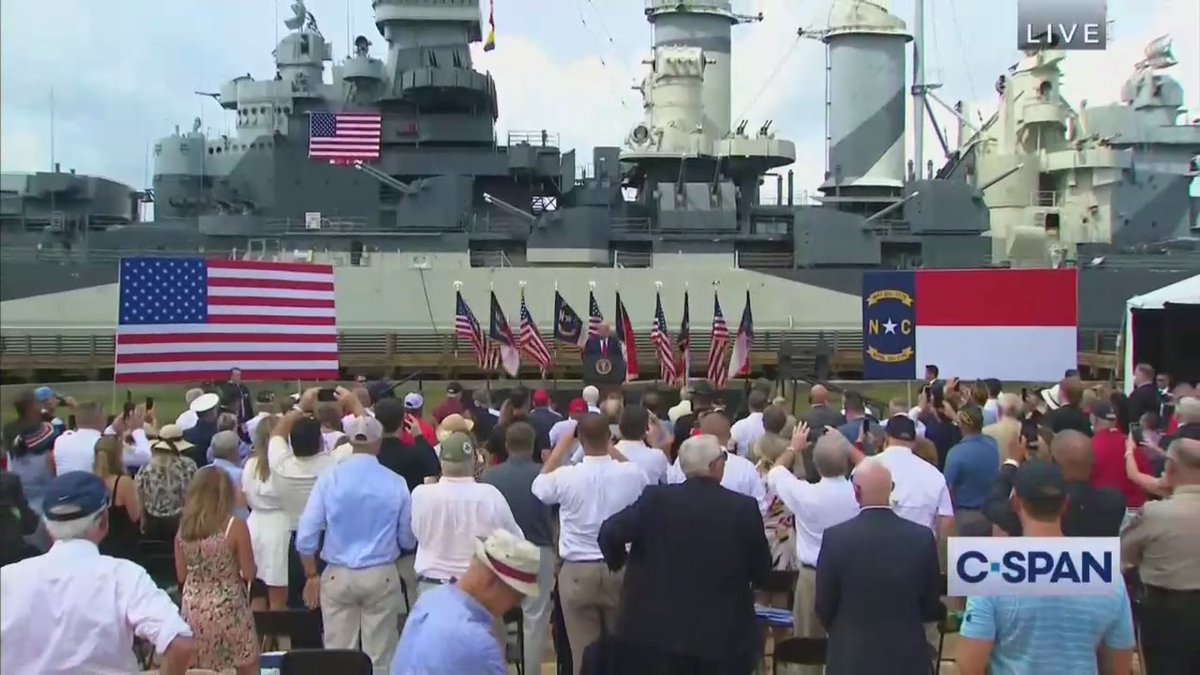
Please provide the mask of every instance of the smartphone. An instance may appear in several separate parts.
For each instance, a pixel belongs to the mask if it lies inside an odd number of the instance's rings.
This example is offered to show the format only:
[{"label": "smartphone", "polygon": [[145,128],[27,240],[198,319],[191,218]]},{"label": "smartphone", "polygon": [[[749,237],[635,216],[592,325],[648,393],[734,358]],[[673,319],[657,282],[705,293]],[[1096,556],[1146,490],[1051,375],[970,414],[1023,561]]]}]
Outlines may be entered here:
[{"label": "smartphone", "polygon": [[56,401],[58,406],[67,406],[67,402],[65,398],[61,396],[57,396]]},{"label": "smartphone", "polygon": [[332,402],[337,400],[336,388],[321,388],[317,394],[317,402]]},{"label": "smartphone", "polygon": [[1130,437],[1140,446],[1144,441],[1144,435],[1142,425],[1139,423],[1129,423]]},{"label": "smartphone", "polygon": [[1036,421],[1032,420],[1023,420],[1021,423],[1020,436],[1025,448],[1029,450],[1037,450],[1039,441],[1038,425]]},{"label": "smartphone", "polygon": [[134,403],[130,400],[127,400],[123,405],[123,418],[128,418],[134,411],[136,407]]},{"label": "smartphone", "polygon": [[151,395],[145,398],[145,410],[148,412],[153,410],[154,406],[154,399]]},{"label": "smartphone", "polygon": [[[67,428],[73,431],[78,429],[76,414],[70,414],[67,421]],[[111,424],[111,421],[108,423]]]},{"label": "smartphone", "polygon": [[1022,387],[1021,390],[1021,398],[1023,402],[1028,399],[1029,393],[1029,391],[1027,387]]},{"label": "smartphone", "polygon": [[125,401],[128,403],[132,403],[133,399],[133,395],[131,390],[127,389],[125,393]]}]

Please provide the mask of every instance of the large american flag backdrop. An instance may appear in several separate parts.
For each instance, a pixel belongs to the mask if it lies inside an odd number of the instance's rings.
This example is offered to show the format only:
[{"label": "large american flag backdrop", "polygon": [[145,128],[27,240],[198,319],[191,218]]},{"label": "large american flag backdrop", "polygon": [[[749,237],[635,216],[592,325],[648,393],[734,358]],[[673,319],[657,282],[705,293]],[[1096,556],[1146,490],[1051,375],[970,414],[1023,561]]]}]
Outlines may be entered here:
[{"label": "large american flag backdrop", "polygon": [[116,348],[115,381],[120,384],[175,383],[225,380],[231,368],[239,368],[246,380],[335,380],[339,368],[333,269],[330,265],[179,258],[123,258],[120,271],[120,301]]},{"label": "large american flag backdrop", "polygon": [[327,161],[333,164],[349,164],[374,160],[380,158],[381,132],[381,116],[377,113],[337,113],[315,112],[310,114],[310,135],[309,158]]}]

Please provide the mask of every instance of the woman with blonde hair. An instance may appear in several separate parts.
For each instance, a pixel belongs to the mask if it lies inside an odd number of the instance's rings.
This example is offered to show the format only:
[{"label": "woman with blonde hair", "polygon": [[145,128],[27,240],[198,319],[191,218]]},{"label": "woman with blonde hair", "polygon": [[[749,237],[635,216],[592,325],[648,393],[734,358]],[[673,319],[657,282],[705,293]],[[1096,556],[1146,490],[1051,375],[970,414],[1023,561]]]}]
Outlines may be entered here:
[{"label": "woman with blonde hair", "polygon": [[103,480],[109,493],[108,522],[108,532],[98,546],[101,553],[112,557],[138,561],[141,511],[134,480],[126,473],[123,458],[124,449],[121,439],[114,435],[104,435],[95,443],[94,473]]},{"label": "woman with blonde hair", "polygon": [[751,451],[751,456],[757,458],[756,468],[766,490],[767,511],[764,517],[764,530],[772,555],[772,569],[779,571],[793,570],[797,568],[794,516],[766,482],[767,474],[790,445],[782,437],[768,433],[758,439]]},{"label": "woman with blonde hair", "polygon": [[251,606],[256,611],[267,610],[286,610],[288,571],[288,548],[290,523],[270,483],[270,471],[267,458],[267,448],[271,431],[280,417],[272,416],[263,419],[254,429],[253,452],[244,465],[240,487],[251,510],[246,522],[257,569],[257,582],[265,586],[266,602],[261,599],[261,590],[253,588]]},{"label": "woman with blonde hair", "polygon": [[183,431],[179,426],[171,424],[160,428],[158,439],[151,444],[151,461],[139,471],[135,478],[139,502],[142,508],[142,532],[151,538],[168,542],[174,538],[183,508],[186,489],[197,470],[196,462],[181,452],[192,448],[192,444],[183,438]]},{"label": "woman with blonde hair", "polygon": [[219,671],[235,669],[239,675],[251,675],[259,672],[259,653],[253,617],[247,595],[247,585],[255,579],[256,572],[249,532],[245,523],[233,515],[236,502],[233,482],[227,473],[215,467],[205,467],[197,472],[189,485],[175,543],[175,565],[178,579],[182,587],[182,616],[192,629],[198,647],[194,667]]}]

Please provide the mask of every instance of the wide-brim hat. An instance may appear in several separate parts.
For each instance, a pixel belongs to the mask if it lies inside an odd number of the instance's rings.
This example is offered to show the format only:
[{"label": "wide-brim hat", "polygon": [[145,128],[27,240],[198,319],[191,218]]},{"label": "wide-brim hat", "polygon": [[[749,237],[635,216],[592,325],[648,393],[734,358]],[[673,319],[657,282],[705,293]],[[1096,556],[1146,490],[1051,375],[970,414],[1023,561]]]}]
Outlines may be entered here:
[{"label": "wide-brim hat", "polygon": [[1060,385],[1057,384],[1052,387],[1041,391],[1041,396],[1046,404],[1051,410],[1055,410],[1061,407],[1060,389]]},{"label": "wide-brim hat", "polygon": [[504,530],[498,530],[487,538],[477,538],[475,542],[475,557],[505,583],[522,595],[528,597],[536,597],[539,593],[537,580],[541,551],[534,545]]},{"label": "wide-brim hat", "polygon": [[439,425],[436,431],[436,437],[439,443],[443,442],[452,434],[457,432],[468,433],[472,431],[474,427],[474,421],[461,415],[455,413],[446,416]]},{"label": "wide-brim hat", "polygon": [[183,436],[183,429],[179,426],[175,424],[168,424],[160,428],[158,432],[158,439],[153,442],[152,449],[158,449],[170,451],[172,450],[171,444],[167,443],[168,441],[172,442],[176,451],[182,451],[192,448],[193,444],[185,440]]}]

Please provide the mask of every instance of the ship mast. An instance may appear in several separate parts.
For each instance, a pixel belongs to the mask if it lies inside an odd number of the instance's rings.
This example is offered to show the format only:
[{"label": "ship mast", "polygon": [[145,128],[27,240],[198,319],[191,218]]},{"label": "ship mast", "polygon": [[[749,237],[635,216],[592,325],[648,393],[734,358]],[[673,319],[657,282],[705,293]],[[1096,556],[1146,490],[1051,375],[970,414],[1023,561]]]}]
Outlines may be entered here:
[{"label": "ship mast", "polygon": [[926,110],[925,89],[924,41],[925,23],[925,0],[916,0],[913,33],[913,81],[911,93],[913,101],[913,139],[914,143],[913,162],[916,180],[922,179],[924,175],[923,139]]}]

